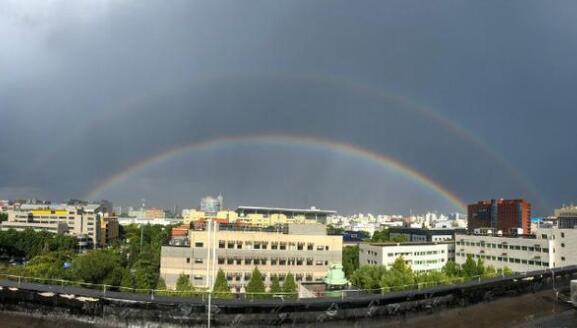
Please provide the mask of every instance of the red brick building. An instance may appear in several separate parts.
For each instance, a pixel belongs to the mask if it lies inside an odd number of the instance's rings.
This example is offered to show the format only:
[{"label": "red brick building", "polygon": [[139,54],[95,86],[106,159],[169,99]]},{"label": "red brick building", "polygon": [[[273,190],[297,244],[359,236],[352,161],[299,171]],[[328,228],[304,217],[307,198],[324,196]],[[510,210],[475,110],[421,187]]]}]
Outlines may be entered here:
[{"label": "red brick building", "polygon": [[511,200],[499,199],[497,200],[483,201],[473,204],[468,205],[468,230],[471,232],[478,228],[493,228],[507,234],[514,228],[523,228],[523,234],[530,234],[531,204],[523,199],[513,199]]}]

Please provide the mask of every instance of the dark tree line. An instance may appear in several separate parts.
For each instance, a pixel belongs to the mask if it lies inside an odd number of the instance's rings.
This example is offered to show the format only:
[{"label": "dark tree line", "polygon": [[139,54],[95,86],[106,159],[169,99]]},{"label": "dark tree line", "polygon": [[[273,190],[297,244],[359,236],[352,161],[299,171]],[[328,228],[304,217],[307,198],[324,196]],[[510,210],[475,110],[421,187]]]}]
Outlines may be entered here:
[{"label": "dark tree line", "polygon": [[77,240],[74,236],[59,235],[44,231],[36,231],[29,229],[22,231],[16,231],[11,229],[6,231],[0,231],[0,254],[6,257],[25,257],[31,259],[46,252],[70,251],[74,251],[77,247]]}]

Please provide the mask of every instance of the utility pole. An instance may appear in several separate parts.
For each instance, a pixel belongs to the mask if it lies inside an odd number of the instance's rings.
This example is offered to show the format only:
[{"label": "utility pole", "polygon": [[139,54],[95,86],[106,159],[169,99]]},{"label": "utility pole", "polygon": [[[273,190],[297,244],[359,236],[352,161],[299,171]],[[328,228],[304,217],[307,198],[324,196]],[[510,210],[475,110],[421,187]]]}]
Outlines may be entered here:
[{"label": "utility pole", "polygon": [[211,326],[211,308],[212,296],[214,285],[212,277],[212,273],[214,266],[211,262],[211,260],[214,261],[215,247],[215,241],[216,237],[215,233],[216,227],[213,227],[213,222],[210,218],[207,222],[207,258],[207,273],[206,280],[207,278],[208,295],[207,318],[207,327],[210,328]]},{"label": "utility pole", "polygon": [[140,228],[140,253],[142,253],[143,243],[143,226],[141,223]]}]

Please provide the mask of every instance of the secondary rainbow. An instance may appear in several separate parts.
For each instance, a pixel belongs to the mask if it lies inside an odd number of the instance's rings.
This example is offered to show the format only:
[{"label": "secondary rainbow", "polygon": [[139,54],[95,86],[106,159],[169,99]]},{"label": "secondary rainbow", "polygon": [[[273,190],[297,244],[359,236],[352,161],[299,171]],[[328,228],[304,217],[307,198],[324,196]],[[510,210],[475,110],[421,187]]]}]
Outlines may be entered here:
[{"label": "secondary rainbow", "polygon": [[356,145],[324,139],[317,137],[275,134],[228,136],[194,142],[174,147],[144,159],[112,175],[99,184],[87,194],[86,199],[94,200],[103,192],[137,172],[147,167],[160,164],[177,156],[189,152],[209,149],[243,143],[264,143],[310,147],[319,147],[347,154],[394,170],[409,177],[427,187],[445,198],[457,209],[464,211],[466,207],[464,202],[449,190],[437,182],[407,165],[391,157],[376,153]]}]

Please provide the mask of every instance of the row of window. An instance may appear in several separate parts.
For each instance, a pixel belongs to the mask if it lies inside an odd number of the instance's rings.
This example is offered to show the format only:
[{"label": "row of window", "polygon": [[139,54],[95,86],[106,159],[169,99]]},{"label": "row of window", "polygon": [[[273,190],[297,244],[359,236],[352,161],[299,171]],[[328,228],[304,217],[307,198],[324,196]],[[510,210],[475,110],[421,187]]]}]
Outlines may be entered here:
[{"label": "row of window", "polygon": [[[229,281],[238,281],[236,282],[249,281],[252,276],[252,272],[238,272],[232,273],[228,272],[230,273],[226,273],[226,279]],[[279,274],[273,274],[261,273],[264,281],[266,281],[268,277],[271,281],[275,276],[278,277],[279,281],[282,282],[286,279],[287,274],[283,273]],[[311,273],[304,274],[298,273],[294,275],[296,281],[313,281],[313,274]],[[195,281],[200,281],[204,279],[204,275],[198,274],[192,276]],[[190,275],[187,275],[189,278],[190,280]]]},{"label": "row of window", "polygon": [[467,253],[459,253],[461,252],[455,254],[458,256],[465,257],[470,256],[474,257],[474,258],[501,262],[521,264],[538,266],[549,267],[549,262],[543,262],[538,260],[532,259],[521,259],[509,257],[494,256],[486,255],[482,255]]},{"label": "row of window", "polygon": [[413,261],[413,264],[418,265],[425,265],[441,263],[445,262],[445,259],[434,259],[432,260],[417,260]]},{"label": "row of window", "polygon": [[[218,243],[218,248],[223,249],[261,249],[265,250],[270,248],[272,250],[306,250],[311,251],[315,250],[320,251],[328,251],[330,246],[326,245],[316,245],[316,248],[314,243],[296,242],[277,242],[257,241],[244,241],[246,242],[238,241],[228,241],[220,240]],[[203,247],[203,242],[196,242],[194,247]]]},{"label": "row of window", "polygon": [[[252,272],[248,272],[242,273],[243,272],[229,273],[231,272],[225,274],[228,281],[249,281],[252,276]],[[271,281],[275,276],[278,277],[279,281],[282,282],[286,279],[287,274],[283,273],[279,274],[273,274],[261,273],[264,281],[266,281],[268,277]],[[294,275],[296,281],[313,281],[313,274],[311,273],[306,274],[298,273]]]},{"label": "row of window", "polygon": [[537,245],[533,246],[528,246],[512,245],[491,243],[479,242],[471,242],[457,241],[456,244],[463,246],[472,246],[489,248],[500,249],[520,250],[524,251],[535,252],[539,252],[548,253],[550,248],[545,247],[541,247]]},{"label": "row of window", "polygon": [[[218,257],[218,264],[223,265],[225,264],[230,265],[252,265],[250,266],[261,265],[298,266],[328,266],[328,261],[324,260],[315,260],[312,258],[267,258],[230,258]],[[195,258],[194,261],[195,264],[203,264],[205,259],[201,258]],[[186,263],[191,263],[191,258],[186,258]]]}]

